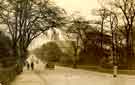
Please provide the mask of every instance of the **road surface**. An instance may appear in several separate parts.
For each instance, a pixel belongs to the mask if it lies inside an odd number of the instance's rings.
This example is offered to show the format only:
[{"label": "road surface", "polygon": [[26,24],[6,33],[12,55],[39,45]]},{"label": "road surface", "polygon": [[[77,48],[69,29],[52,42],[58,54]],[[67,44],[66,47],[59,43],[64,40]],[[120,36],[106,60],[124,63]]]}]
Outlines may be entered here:
[{"label": "road surface", "polygon": [[98,72],[89,71],[78,69],[74,69],[66,67],[56,66],[57,67],[53,70],[46,69],[44,68],[44,64],[40,64],[42,63],[35,65],[35,69],[34,71],[30,70],[28,70],[25,68],[24,67],[24,72],[20,75],[16,77],[16,79],[10,84],[13,85],[135,85],[135,76],[121,75],[120,74],[117,78],[113,78],[111,74],[102,73]]}]

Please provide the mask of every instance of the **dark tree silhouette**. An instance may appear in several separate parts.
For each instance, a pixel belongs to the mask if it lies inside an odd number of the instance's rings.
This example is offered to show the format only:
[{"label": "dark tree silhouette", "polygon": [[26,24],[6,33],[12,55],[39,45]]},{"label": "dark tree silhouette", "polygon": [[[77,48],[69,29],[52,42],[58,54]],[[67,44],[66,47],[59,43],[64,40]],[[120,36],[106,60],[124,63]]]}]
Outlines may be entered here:
[{"label": "dark tree silhouette", "polygon": [[[112,7],[113,5],[114,9],[120,10],[119,13],[119,21],[121,21],[121,24],[119,25],[123,25],[122,31],[123,30],[125,30],[121,33],[123,33],[123,36],[125,36],[126,42],[126,53],[127,59],[125,60],[129,60],[127,62],[127,64],[131,65],[129,67],[132,65],[130,64],[134,62],[131,60],[134,60],[134,54],[133,43],[134,39],[133,41],[134,37],[133,39],[134,31],[134,25],[135,11],[135,1],[133,0],[114,0],[111,4]],[[118,13],[118,11],[115,11],[115,13]]]},{"label": "dark tree silhouette", "polygon": [[14,0],[4,0],[0,1],[0,17],[1,21],[0,22],[1,24],[5,24],[7,27],[11,36],[12,44],[12,46],[14,50],[15,56],[16,56],[19,63],[21,65],[27,57],[26,58],[27,53],[27,49],[29,45],[32,41],[34,39],[40,35],[40,34],[45,32],[49,29],[51,29],[59,27],[63,25],[63,17],[64,11],[52,3],[51,4],[50,0]]},{"label": "dark tree silhouette", "polygon": [[11,39],[2,32],[0,30],[0,63],[3,67],[7,67],[11,66],[16,63],[15,60],[16,60],[14,56],[13,57],[13,52],[11,44],[12,44],[11,41]]},{"label": "dark tree silhouette", "polygon": [[74,55],[73,65],[74,69],[75,67],[76,69],[77,59],[79,56],[79,50],[84,49],[85,51],[86,47],[85,46],[87,45],[85,45],[87,42],[87,36],[86,35],[87,31],[90,31],[92,27],[91,28],[90,23],[87,19],[86,21],[83,17],[76,17],[78,18],[73,17],[69,24],[68,29],[66,30],[68,37],[73,39],[73,42],[71,44],[74,50],[73,49],[74,52],[73,57]]}]

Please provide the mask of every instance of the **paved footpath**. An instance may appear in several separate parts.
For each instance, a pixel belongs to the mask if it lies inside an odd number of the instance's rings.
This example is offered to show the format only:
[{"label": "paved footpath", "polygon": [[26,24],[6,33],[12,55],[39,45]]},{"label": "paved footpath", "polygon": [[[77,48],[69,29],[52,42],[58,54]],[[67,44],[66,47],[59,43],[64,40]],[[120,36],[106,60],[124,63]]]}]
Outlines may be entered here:
[{"label": "paved footpath", "polygon": [[36,65],[36,66],[34,71],[29,70],[29,71],[24,68],[24,72],[20,75],[16,77],[15,81],[12,82],[11,85],[135,85],[135,76],[121,75],[118,76],[118,78],[113,78],[111,74],[102,73],[98,72],[89,71],[78,69],[67,68],[65,67],[56,66],[55,70],[53,70],[45,69],[43,64],[40,64]]}]

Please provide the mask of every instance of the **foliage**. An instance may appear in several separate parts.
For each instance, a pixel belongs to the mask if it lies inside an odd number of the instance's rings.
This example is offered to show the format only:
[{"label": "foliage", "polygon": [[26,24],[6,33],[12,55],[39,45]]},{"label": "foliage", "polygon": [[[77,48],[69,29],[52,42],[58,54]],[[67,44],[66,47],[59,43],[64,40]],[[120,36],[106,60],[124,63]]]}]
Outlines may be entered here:
[{"label": "foliage", "polygon": [[59,59],[63,54],[61,50],[55,42],[49,42],[47,43],[42,45],[40,48],[36,49],[35,48],[35,53],[37,57],[41,59],[43,62],[46,61],[50,61],[54,62],[59,60]]},{"label": "foliage", "polygon": [[9,37],[7,36],[2,32],[0,32],[0,64],[4,67],[8,67],[14,64],[16,59],[15,58],[17,57],[13,56],[14,55],[13,50],[11,45],[11,41]]},{"label": "foliage", "polygon": [[[100,32],[96,31],[92,31],[90,32],[89,32],[85,35],[87,35],[87,43],[85,45],[86,49],[85,47],[85,50],[81,50],[80,55],[81,59],[83,63],[96,64],[101,65],[102,59],[106,58],[106,59],[110,56],[111,52],[110,54],[111,50],[110,48],[111,44],[111,36],[104,34],[103,34],[102,38],[101,37]],[[101,39],[102,39],[104,40],[102,40],[103,44],[103,48],[101,48]],[[101,52],[103,56],[101,58],[101,54],[100,54]]]},{"label": "foliage", "polygon": [[40,35],[40,34],[45,32],[49,29],[51,29],[59,27],[64,24],[63,19],[64,21],[63,13],[64,15],[64,11],[55,5],[53,5],[55,4],[49,1],[51,0],[37,0],[39,1],[33,0],[1,0],[0,3],[0,24],[2,24],[6,25],[11,36],[12,42],[12,46],[14,50],[15,56],[17,56],[20,58],[26,58],[27,50],[27,49],[29,45],[32,41],[34,39]]},{"label": "foliage", "polygon": [[[111,3],[107,4],[107,8],[106,5],[101,7],[101,9],[105,11],[101,12],[105,15],[104,22],[102,26],[104,28],[109,28],[109,34],[113,37],[111,38],[112,40],[112,47],[111,45],[113,60],[114,58],[114,63],[120,64],[119,62],[122,60],[127,63],[124,64],[127,64],[131,66],[132,65],[134,61],[133,60],[135,59],[134,54],[134,48],[133,50],[134,44],[133,45],[134,41],[134,23],[135,13],[135,9],[134,4],[135,6],[135,1],[133,0],[111,0],[113,1],[108,1]],[[124,52],[122,55],[123,50]]]},{"label": "foliage", "polygon": [[125,47],[126,45],[126,55],[128,62],[127,60],[127,64],[131,65],[129,64],[133,63],[132,59],[133,60],[135,59],[134,56],[134,48],[133,50],[134,44],[133,46],[134,40],[133,41],[134,37],[133,39],[134,31],[134,26],[135,12],[135,0],[115,0],[112,5],[113,6],[118,10],[120,10],[119,14],[121,14],[118,16],[122,18],[119,18],[119,21],[122,21],[122,25],[125,27],[121,28],[124,30],[125,34],[123,36],[125,35],[126,43]]}]

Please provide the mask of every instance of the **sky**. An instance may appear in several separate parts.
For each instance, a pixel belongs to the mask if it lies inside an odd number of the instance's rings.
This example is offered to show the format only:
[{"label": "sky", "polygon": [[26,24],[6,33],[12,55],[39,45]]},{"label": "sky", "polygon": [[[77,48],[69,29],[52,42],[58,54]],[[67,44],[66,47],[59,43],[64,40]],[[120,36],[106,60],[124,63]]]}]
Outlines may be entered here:
[{"label": "sky", "polygon": [[[56,3],[55,4],[59,6],[60,8],[64,8],[68,15],[76,14],[76,12],[78,16],[79,15],[83,16],[87,19],[95,19],[96,16],[94,16],[91,14],[93,9],[99,8],[99,2],[98,4],[99,0],[54,0],[52,1]],[[31,45],[30,44],[30,49],[33,49],[40,46],[41,45],[46,42],[45,36],[40,36],[40,37],[33,41]]]},{"label": "sky", "polygon": [[98,8],[99,6],[99,0],[54,0],[54,1],[56,4],[57,5],[61,7],[62,8],[64,8],[69,15],[76,13],[79,13],[80,15],[90,19],[93,19],[95,17],[91,15],[92,10]]}]

